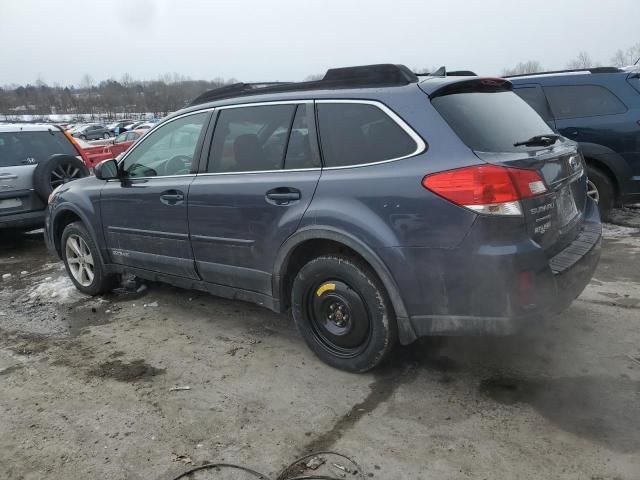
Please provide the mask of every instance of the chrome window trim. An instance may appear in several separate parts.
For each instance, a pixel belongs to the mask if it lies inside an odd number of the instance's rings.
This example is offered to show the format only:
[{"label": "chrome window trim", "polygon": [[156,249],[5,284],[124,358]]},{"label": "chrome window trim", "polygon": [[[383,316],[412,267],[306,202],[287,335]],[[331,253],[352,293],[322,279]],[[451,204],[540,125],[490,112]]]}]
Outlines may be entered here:
[{"label": "chrome window trim", "polygon": [[237,104],[214,107],[217,110],[229,109],[234,108],[240,108],[261,106],[270,105],[280,105],[303,104],[311,104],[315,101],[312,99],[298,99],[300,100],[272,101],[255,102],[243,104]]},{"label": "chrome window trim", "polygon": [[280,169],[270,170],[248,171],[222,172],[209,172],[201,173],[197,174],[198,177],[205,176],[231,175],[253,174],[268,173],[277,173],[300,172],[319,171],[323,169],[320,167],[312,167],[314,168],[294,169]]},{"label": "chrome window trim", "polygon": [[[420,135],[416,132],[398,115],[391,109],[380,101],[351,99],[323,99],[314,101],[317,103],[339,103],[360,104],[371,105],[380,109],[396,123],[416,144],[416,149],[409,154],[400,157],[374,162],[350,165],[328,167],[324,167],[323,170],[335,170],[351,168],[357,168],[382,164],[401,160],[416,156],[426,151],[427,145]],[[317,129],[320,129],[319,124]]]},{"label": "chrome window trim", "polygon": [[[147,140],[149,135],[156,130],[176,120],[189,116],[209,112],[216,109],[213,107],[207,108],[182,114],[167,120],[159,122],[158,124],[150,129],[144,134],[142,136],[141,140],[136,141],[129,150],[126,151],[123,156],[118,162],[118,166],[125,161],[128,156],[137,148]],[[131,177],[131,179],[143,179],[166,178],[180,177],[195,176],[195,174],[185,174],[181,175],[169,175],[146,177]],[[203,124],[203,128],[207,127]]]}]

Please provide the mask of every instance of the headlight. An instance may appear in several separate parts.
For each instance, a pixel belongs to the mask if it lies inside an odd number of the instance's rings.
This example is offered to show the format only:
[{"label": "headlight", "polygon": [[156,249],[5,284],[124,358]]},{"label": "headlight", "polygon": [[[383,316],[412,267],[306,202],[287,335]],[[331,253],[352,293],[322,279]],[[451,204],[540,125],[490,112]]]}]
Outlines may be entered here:
[{"label": "headlight", "polygon": [[58,191],[64,184],[62,184],[55,188],[51,193],[48,198],[48,204],[51,204],[56,195]]}]

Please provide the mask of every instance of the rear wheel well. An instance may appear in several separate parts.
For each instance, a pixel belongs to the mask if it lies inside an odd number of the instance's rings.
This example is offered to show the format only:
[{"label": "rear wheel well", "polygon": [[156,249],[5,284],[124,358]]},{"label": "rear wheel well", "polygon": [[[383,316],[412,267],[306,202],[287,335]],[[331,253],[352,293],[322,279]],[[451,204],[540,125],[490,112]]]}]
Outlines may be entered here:
[{"label": "rear wheel well", "polygon": [[75,213],[69,210],[65,210],[57,215],[53,227],[53,238],[55,245],[56,251],[61,255],[61,240],[62,234],[66,226],[74,222],[81,222],[81,218]]},{"label": "rear wheel well", "polygon": [[290,301],[293,281],[300,270],[306,263],[317,257],[329,254],[340,255],[349,257],[357,261],[370,270],[372,274],[377,276],[374,270],[368,262],[355,250],[337,241],[325,239],[312,239],[304,242],[297,246],[290,255],[283,275],[281,295],[281,304],[286,310],[290,305]]},{"label": "rear wheel well", "polygon": [[[617,199],[619,195],[619,187],[616,175],[613,172],[607,165],[603,163],[596,159],[589,157],[585,157],[585,161],[587,165],[600,171],[609,178],[614,189],[614,198]],[[615,199],[614,202],[618,202]]]}]

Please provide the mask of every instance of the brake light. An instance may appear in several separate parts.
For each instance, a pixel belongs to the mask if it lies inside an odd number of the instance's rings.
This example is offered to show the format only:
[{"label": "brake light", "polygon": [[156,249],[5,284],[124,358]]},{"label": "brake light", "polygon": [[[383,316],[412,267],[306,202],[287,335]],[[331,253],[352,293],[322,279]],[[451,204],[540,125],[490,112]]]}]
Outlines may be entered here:
[{"label": "brake light", "polygon": [[479,165],[428,175],[423,178],[422,183],[423,187],[456,204],[470,209],[479,213],[499,215],[522,215],[520,200],[545,193],[547,189],[538,173],[534,171],[504,167],[495,165]]}]

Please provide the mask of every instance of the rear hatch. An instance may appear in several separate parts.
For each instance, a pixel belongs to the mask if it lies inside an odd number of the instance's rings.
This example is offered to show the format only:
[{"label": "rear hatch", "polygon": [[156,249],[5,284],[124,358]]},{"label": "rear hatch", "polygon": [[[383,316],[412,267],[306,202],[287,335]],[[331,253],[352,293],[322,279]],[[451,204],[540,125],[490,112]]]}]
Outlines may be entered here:
[{"label": "rear hatch", "polygon": [[0,216],[10,215],[44,209],[45,203],[33,192],[33,174],[38,164],[54,154],[66,154],[77,156],[78,152],[60,130],[53,128],[45,130],[22,129],[18,127],[9,131],[0,131]]},{"label": "rear hatch", "polygon": [[488,79],[477,78],[449,84],[430,94],[432,104],[460,138],[479,158],[489,164],[537,172],[545,184],[546,192],[520,200],[523,215],[530,236],[552,257],[576,238],[581,226],[586,203],[586,180],[582,158],[575,143],[562,137],[558,138],[541,117],[524,101],[511,91],[511,83],[502,79]]}]

